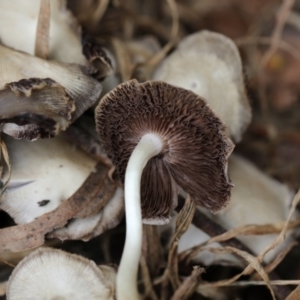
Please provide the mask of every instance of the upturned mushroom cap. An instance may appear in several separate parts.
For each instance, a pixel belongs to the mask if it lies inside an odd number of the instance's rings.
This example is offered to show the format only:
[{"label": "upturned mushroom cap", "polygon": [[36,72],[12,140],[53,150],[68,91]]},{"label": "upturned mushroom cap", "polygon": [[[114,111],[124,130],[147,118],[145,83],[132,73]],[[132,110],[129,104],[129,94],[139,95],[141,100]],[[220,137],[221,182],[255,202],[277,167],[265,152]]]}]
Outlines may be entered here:
[{"label": "upturned mushroom cap", "polygon": [[86,75],[79,65],[59,63],[54,61],[47,61],[19,52],[13,50],[0,45],[0,69],[3,71],[0,76],[0,104],[1,108],[0,119],[0,125],[5,124],[4,131],[16,138],[22,138],[35,139],[41,137],[50,137],[54,136],[61,130],[65,130],[67,126],[77,118],[97,101],[102,89],[101,84],[94,79]]},{"label": "upturned mushroom cap", "polygon": [[[36,33],[41,0],[32,0],[28,3],[18,0],[4,0],[0,2],[0,39],[3,44],[16,50],[23,51],[34,56]],[[50,17],[50,35],[49,44],[50,48],[49,58],[68,63],[76,63],[84,65],[87,61],[82,53],[82,48],[80,40],[79,31],[69,11],[65,8],[64,1],[58,0],[51,0],[50,3],[51,12]]]},{"label": "upturned mushroom cap", "polygon": [[163,149],[160,154],[150,159],[143,172],[141,186],[141,196],[143,219],[163,222],[169,219],[170,212],[176,207],[178,186],[190,194],[196,203],[204,206],[214,212],[225,206],[229,200],[231,186],[226,175],[227,159],[233,148],[232,142],[227,138],[224,125],[214,114],[203,99],[192,92],[157,81],[150,81],[140,84],[134,79],[117,87],[103,98],[96,109],[96,116],[97,130],[108,154],[116,166],[119,177],[123,181],[128,160],[133,150],[144,134],[153,133],[159,136],[163,142]]},{"label": "upturned mushroom cap", "polygon": [[58,238],[61,240],[71,239],[74,240],[79,239],[85,241],[87,241],[118,225],[122,219],[124,214],[124,194],[122,188],[117,188],[113,196],[100,212],[98,213],[82,219],[78,218],[73,220],[66,226],[55,230],[48,235],[48,237],[53,238]]},{"label": "upturned mushroom cap", "polygon": [[48,41],[49,45],[48,53],[42,53],[49,59],[67,63],[75,63],[87,67],[87,72],[98,79],[103,79],[112,72],[111,64],[101,46],[94,42],[89,43],[82,46],[81,35],[81,29],[73,15],[66,7],[66,1],[62,0],[53,0],[49,1],[50,10],[48,16],[44,11],[42,15],[42,20],[49,21],[49,32],[45,32],[45,24],[41,25],[38,23],[40,11],[40,8],[45,0],[33,0],[27,3],[21,0],[4,0],[0,2],[0,39],[3,44],[16,50],[25,52],[31,55],[37,55],[35,47],[36,41],[40,42],[37,32],[38,27],[42,29],[42,36],[46,41],[49,33]]},{"label": "upturned mushroom cap", "polygon": [[56,136],[61,130],[65,130],[69,125],[72,119],[72,114],[76,108],[74,103],[67,94],[64,88],[50,79],[40,79],[33,78],[29,79],[23,79],[19,81],[6,84],[3,90],[0,90],[0,98],[1,108],[0,123],[2,126],[2,131],[7,134],[12,136],[17,139],[22,138],[32,140],[42,137],[43,138]]},{"label": "upturned mushroom cap", "polygon": [[15,222],[19,224],[27,223],[32,221],[37,217],[42,215],[55,209],[65,200],[72,196],[94,169],[96,164],[96,161],[60,137],[32,142],[23,140],[18,141],[6,136],[5,140],[10,158],[12,170],[11,179],[9,184],[2,196],[0,207],[14,218]]},{"label": "upturned mushroom cap", "polygon": [[114,289],[111,274],[108,278],[104,277],[107,271],[103,273],[99,267],[93,262],[78,255],[66,253],[60,250],[56,250],[48,248],[40,248],[29,255],[20,262],[14,270],[9,280],[7,287],[7,300],[51,300],[55,299],[64,300],[80,300],[84,299],[95,300],[114,300]]},{"label": "upturned mushroom cap", "polygon": [[237,48],[233,41],[222,34],[211,32],[205,30],[200,32],[192,34],[182,40],[175,51],[164,60],[155,72],[153,76],[153,80],[160,80],[192,91],[205,98],[212,109],[219,118],[224,122],[228,129],[228,133],[236,142],[240,141],[242,134],[247,127],[251,119],[251,112],[249,103],[245,89],[243,72],[241,59]]}]

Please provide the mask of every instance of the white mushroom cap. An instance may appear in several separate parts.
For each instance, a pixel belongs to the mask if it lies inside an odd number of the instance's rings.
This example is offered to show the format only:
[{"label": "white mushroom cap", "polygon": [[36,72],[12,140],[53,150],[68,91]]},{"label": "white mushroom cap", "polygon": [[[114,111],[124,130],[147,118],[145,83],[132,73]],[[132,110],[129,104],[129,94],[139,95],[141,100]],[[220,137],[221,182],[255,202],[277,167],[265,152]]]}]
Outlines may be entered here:
[{"label": "white mushroom cap", "polygon": [[63,300],[114,300],[114,289],[112,289],[111,278],[106,279],[104,275],[94,262],[80,256],[48,248],[40,248],[21,261],[14,270],[9,280],[7,287],[7,300],[52,300],[56,299]]},{"label": "white mushroom cap", "polygon": [[[293,195],[290,189],[285,185],[273,179],[266,175],[250,162],[243,158],[237,155],[232,155],[229,159],[229,174],[235,186],[232,190],[232,195],[231,200],[226,208],[215,215],[211,217],[226,229],[230,229],[249,224],[255,224],[259,225],[270,224],[287,221],[289,210]],[[260,235],[244,236],[238,237],[242,242],[256,254],[258,254],[273,242],[278,234],[268,234],[266,235]],[[265,262],[268,262],[291,240],[287,239],[286,242],[268,253],[265,257]]]},{"label": "white mushroom cap", "polygon": [[189,35],[181,41],[176,50],[164,60],[155,72],[153,76],[153,80],[161,80],[166,82],[192,91],[205,98],[215,113],[227,125],[229,135],[233,137],[234,141],[239,141],[243,132],[250,122],[251,116],[250,108],[245,90],[244,83],[241,59],[237,48],[233,41],[221,34],[207,31],[201,31],[201,32]]},{"label": "white mushroom cap", "polygon": [[79,65],[61,63],[54,61],[48,61],[20,52],[8,48],[0,45],[0,67],[2,71],[0,78],[0,89],[3,89],[7,83],[16,82],[23,79],[38,78],[50,78],[63,87],[64,87],[69,96],[75,101],[76,107],[76,115],[79,116],[88,108],[93,105],[100,95],[102,88],[100,83],[85,74]]},{"label": "white mushroom cap", "polygon": [[72,196],[94,169],[96,162],[80,150],[60,137],[52,139],[39,140],[32,142],[21,140],[16,140],[9,138],[5,139],[10,157],[12,170],[11,179],[7,189],[3,194],[0,208],[4,210],[11,215],[17,224],[27,223],[44,214],[55,209],[65,200]]},{"label": "white mushroom cap", "polygon": [[[14,49],[25,52],[34,56],[36,33],[40,4],[41,0],[32,0],[28,1],[16,0],[2,0],[0,3],[0,39],[3,44]],[[80,40],[79,31],[74,31],[74,21],[70,13],[65,7],[65,2],[60,0],[50,0],[50,6],[51,10],[50,25],[49,58],[68,63],[86,64],[86,60],[82,52],[82,48]]]},{"label": "white mushroom cap", "polygon": [[67,226],[55,230],[49,234],[49,237],[54,238],[59,238],[60,240],[73,239],[79,239],[87,241],[94,237],[99,235],[108,230],[118,225],[123,217],[124,211],[124,194],[123,189],[117,188],[113,196],[100,212],[94,215],[81,219],[75,219],[70,222]]},{"label": "white mushroom cap", "polygon": [[[227,230],[246,225],[254,225],[275,224],[279,222],[284,222],[288,218],[289,208],[292,198],[292,192],[284,185],[266,175],[249,161],[237,155],[234,154],[230,156],[228,166],[230,177],[234,183],[234,187],[232,190],[231,199],[228,205],[222,210],[214,215],[205,211],[208,215]],[[274,241],[277,235],[275,234],[267,234],[263,235],[240,236],[236,237],[257,255]],[[184,251],[191,247],[198,245],[209,239],[208,235],[196,227],[191,225],[187,231],[180,240],[178,248],[180,252]],[[217,259],[231,261],[235,263],[237,259],[231,255],[218,255],[204,251],[195,256],[195,261],[203,263],[208,265]],[[268,263],[293,239],[288,233],[286,241],[265,256],[264,261]],[[216,243],[211,245],[213,247],[222,247]]]}]

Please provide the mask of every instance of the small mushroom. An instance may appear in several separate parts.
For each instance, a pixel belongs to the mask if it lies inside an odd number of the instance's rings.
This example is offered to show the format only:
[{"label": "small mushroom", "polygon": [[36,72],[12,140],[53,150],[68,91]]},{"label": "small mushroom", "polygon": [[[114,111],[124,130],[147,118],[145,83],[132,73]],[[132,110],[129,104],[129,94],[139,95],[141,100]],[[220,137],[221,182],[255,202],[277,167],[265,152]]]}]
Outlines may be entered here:
[{"label": "small mushroom", "polygon": [[142,198],[142,211],[144,222],[154,224],[163,224],[169,221],[171,212],[177,204],[178,186],[190,194],[193,200],[214,212],[219,210],[229,202],[231,185],[226,174],[227,159],[233,148],[232,142],[226,137],[224,125],[214,114],[203,99],[191,92],[159,81],[150,81],[140,84],[134,79],[119,86],[102,98],[96,109],[96,119],[97,129],[105,149],[115,165],[119,177],[125,186],[125,206],[127,231],[125,246],[117,277],[117,293],[118,299],[139,299],[136,284],[137,269],[141,250],[142,232],[142,220],[140,204]]},{"label": "small mushroom", "polygon": [[[12,50],[6,47],[0,45],[0,67],[2,71],[0,78],[0,103],[1,107],[0,124],[4,126],[2,130],[16,138],[24,137],[30,139],[35,139],[39,137],[45,137],[54,136],[61,130],[65,130],[67,126],[77,118],[97,101],[102,89],[101,84],[84,73],[81,66],[73,64],[66,64],[53,61],[46,61],[30,55]],[[26,130],[28,133],[26,137]]]},{"label": "small mushroom", "polygon": [[[98,79],[103,79],[111,73],[112,69],[110,61],[107,57],[105,50],[97,43],[93,41],[82,45],[81,40],[81,29],[77,23],[77,21],[66,7],[66,1],[56,0],[47,1],[45,0],[33,0],[26,4],[21,0],[4,0],[0,2],[0,40],[4,45],[31,55],[35,55],[40,56],[36,52],[36,46],[44,43],[48,49],[44,51],[42,58],[46,58],[66,63],[75,63],[86,67],[86,71]],[[40,6],[51,6],[42,13],[40,17]],[[42,24],[38,23],[41,16]],[[45,22],[48,26],[47,30],[45,27]],[[41,28],[41,35],[38,34]],[[9,26],[10,30],[6,30]]]},{"label": "small mushroom", "polygon": [[79,240],[87,241],[118,225],[122,219],[124,214],[124,206],[123,191],[121,188],[117,188],[113,196],[100,212],[83,219],[78,218],[73,220],[65,227],[57,229],[50,233],[47,237],[54,238],[58,238],[61,240],[71,239],[74,240],[81,239]]},{"label": "small mushroom", "polygon": [[40,248],[23,259],[14,270],[7,285],[7,300],[49,300],[53,299],[78,300],[86,299],[93,300],[114,300],[114,285],[113,278],[111,269],[104,269],[104,272],[93,262],[81,256],[64,252],[60,250],[56,250],[49,248]]},{"label": "small mushroom", "polygon": [[241,59],[237,48],[232,40],[221,34],[203,30],[203,31],[189,35],[180,42],[176,50],[166,58],[162,62],[153,75],[153,80],[161,80],[166,82],[192,91],[206,99],[211,108],[220,119],[224,122],[227,127],[228,132],[235,142],[239,142],[244,131],[247,127],[251,119],[251,112],[250,107],[245,89],[243,72]]},{"label": "small mushroom", "polygon": [[33,142],[22,140],[17,140],[5,136],[5,140],[10,158],[12,170],[10,183],[2,196],[0,207],[14,218],[15,222],[19,224],[27,223],[44,214],[55,209],[65,200],[72,196],[94,169],[97,162],[81,151],[75,148],[61,137],[57,137],[53,139],[40,140]]}]

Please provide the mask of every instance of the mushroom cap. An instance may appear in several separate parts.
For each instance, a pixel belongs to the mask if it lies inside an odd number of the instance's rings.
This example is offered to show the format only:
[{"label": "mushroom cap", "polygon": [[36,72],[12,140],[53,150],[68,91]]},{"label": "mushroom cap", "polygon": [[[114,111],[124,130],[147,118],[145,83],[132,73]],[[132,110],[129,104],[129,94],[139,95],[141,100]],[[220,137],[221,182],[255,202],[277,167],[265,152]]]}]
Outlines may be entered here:
[{"label": "mushroom cap", "polygon": [[70,254],[62,251],[49,248],[40,248],[23,259],[14,270],[9,280],[7,287],[7,300],[51,300],[55,299],[66,300],[80,300],[84,299],[95,300],[114,300],[114,290],[112,287],[111,278],[106,279],[103,273],[94,262],[75,254]]},{"label": "mushroom cap", "polygon": [[241,59],[237,48],[232,40],[221,34],[203,30],[203,31],[189,35],[180,42],[177,49],[163,61],[153,75],[153,80],[161,80],[166,82],[192,91],[205,98],[212,109],[215,113],[227,126],[229,135],[233,138],[235,142],[240,141],[242,134],[247,127],[251,119],[251,110],[245,89],[243,72]]},{"label": "mushroom cap", "polygon": [[87,241],[118,225],[122,219],[124,214],[124,197],[123,189],[117,188],[114,194],[107,204],[103,207],[99,213],[90,216],[85,218],[77,218],[70,221],[67,226],[55,230],[48,235],[48,237],[53,238],[58,238],[61,240],[71,239],[73,240],[78,239],[82,240]]},{"label": "mushroom cap", "polygon": [[72,196],[94,169],[97,162],[59,136],[53,139],[38,140],[34,142],[23,140],[16,140],[7,136],[4,140],[7,146],[12,170],[10,183],[2,195],[2,199],[0,204],[0,208],[4,210],[12,216],[17,224],[21,224],[31,222],[37,217],[55,209],[65,200]]},{"label": "mushroom cap", "polygon": [[74,64],[61,63],[54,61],[47,61],[21,52],[15,51],[11,49],[0,45],[0,67],[3,71],[0,77],[0,89],[4,88],[6,84],[24,79],[37,78],[44,79],[49,78],[64,87],[67,93],[74,101],[76,105],[76,115],[72,118],[77,117],[82,114],[85,110],[93,105],[97,101],[102,89],[101,84],[94,79],[86,75],[81,66]]},{"label": "mushroom cap", "polygon": [[77,118],[97,101],[102,89],[101,84],[94,79],[86,75],[80,65],[60,63],[53,61],[47,61],[8,48],[0,45],[0,68],[2,71],[0,78],[0,104],[1,108],[0,119],[0,124],[5,124],[4,131],[16,138],[20,138],[35,139],[39,137],[53,137],[61,130],[65,130],[67,126]]},{"label": "mushroom cap", "polygon": [[[4,0],[0,2],[0,38],[2,43],[7,46],[29,54],[34,55],[36,34],[40,5],[41,0],[32,0],[27,3],[21,0]],[[50,21],[49,58],[66,63],[76,63],[84,65],[86,64],[86,60],[82,52],[82,48],[80,40],[80,31],[74,19],[69,11],[65,8],[64,1],[58,0],[50,0],[50,6],[51,10]]]},{"label": "mushroom cap", "polygon": [[193,200],[214,212],[219,210],[226,205],[230,198],[231,185],[228,180],[226,172],[227,164],[227,159],[233,148],[232,142],[226,135],[224,125],[214,114],[203,99],[192,92],[158,81],[150,81],[140,84],[134,79],[118,86],[101,100],[96,109],[96,121],[97,129],[105,149],[115,165],[120,179],[124,182],[125,172],[130,155],[144,134],[151,133],[157,134],[163,140],[163,148],[160,154],[150,159],[143,171],[141,183],[141,201],[143,218],[157,223],[162,223],[169,220],[170,214],[177,202],[177,185],[189,193]]},{"label": "mushroom cap", "polygon": [[0,90],[0,99],[2,112],[0,116],[0,124],[2,124],[2,131],[7,134],[12,136],[17,139],[23,138],[30,140],[34,140],[40,137],[44,138],[56,136],[61,130],[65,130],[70,124],[75,107],[74,103],[67,94],[64,88],[50,79],[43,79],[31,78],[29,79],[23,79],[17,82],[13,82],[6,84],[3,90]]}]

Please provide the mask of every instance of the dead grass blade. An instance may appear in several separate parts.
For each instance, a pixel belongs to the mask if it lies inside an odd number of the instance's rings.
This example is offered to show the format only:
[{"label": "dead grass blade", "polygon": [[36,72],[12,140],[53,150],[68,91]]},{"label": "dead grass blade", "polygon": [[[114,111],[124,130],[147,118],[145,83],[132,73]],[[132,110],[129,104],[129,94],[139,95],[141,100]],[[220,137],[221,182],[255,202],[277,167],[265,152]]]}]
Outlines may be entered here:
[{"label": "dead grass blade", "polygon": [[94,25],[95,26],[97,25],[103,16],[105,12],[107,9],[108,5],[110,1],[111,0],[100,0],[97,8],[92,16],[92,22]]},{"label": "dead grass blade", "polygon": [[296,288],[285,300],[299,300],[300,298],[300,286],[299,284]]},{"label": "dead grass blade", "polygon": [[284,222],[279,222],[275,224],[255,225],[247,225],[232,229],[217,236],[211,238],[205,242],[199,245],[193,247],[180,254],[180,260],[190,261],[202,251],[203,247],[209,245],[213,243],[221,243],[241,235],[261,235],[275,233],[280,233],[276,240],[267,248],[260,255],[260,260],[261,262],[265,254],[282,243],[287,230],[299,226],[300,222],[300,217],[293,221],[291,221],[292,216],[299,201],[300,193],[300,189],[293,199],[291,208],[289,214],[288,219]]},{"label": "dead grass blade", "polygon": [[[233,282],[225,286],[228,287],[235,287],[254,286],[266,286],[266,282],[265,281],[257,280],[250,280],[246,281],[239,281]],[[271,286],[275,286],[294,285],[298,285],[300,284],[300,280],[270,280],[269,282]],[[208,282],[204,283],[203,284],[201,287],[209,288],[214,287],[212,286],[216,283],[206,283]]]},{"label": "dead grass blade", "polygon": [[181,284],[178,273],[178,256],[177,252],[179,239],[186,231],[190,225],[196,208],[196,204],[191,199],[189,195],[187,195],[184,206],[179,213],[177,218],[176,223],[175,231],[170,244],[168,256],[168,262],[167,267],[165,271],[168,273],[168,277],[174,289],[177,289]]},{"label": "dead grass blade", "polygon": [[6,228],[0,230],[0,254],[7,251],[16,252],[37,247],[43,245],[45,235],[53,230],[65,226],[68,220],[72,218],[88,205],[96,196],[105,184],[111,180],[107,177],[108,169],[101,164],[97,164],[95,172],[90,174],[90,175],[79,189],[75,193],[75,194],[65,201],[56,209],[39,217],[33,221],[29,223]]},{"label": "dead grass blade", "polygon": [[40,7],[38,19],[36,35],[35,48],[35,55],[43,59],[47,59],[47,58],[49,54],[49,43],[50,21],[51,14],[50,5],[50,0],[41,0],[40,3]]},{"label": "dead grass blade", "polygon": [[195,266],[190,276],[186,278],[183,282],[175,292],[171,299],[172,300],[182,300],[189,299],[189,297],[193,294],[196,289],[200,279],[199,276],[205,271],[204,268],[198,267],[200,266]]},{"label": "dead grass blade", "polygon": [[149,66],[155,67],[166,55],[175,44],[179,30],[179,18],[177,6],[175,0],[167,0],[171,13],[172,19],[172,27],[171,31],[170,38],[167,44],[156,54],[146,63],[146,67]]},{"label": "dead grass blade", "polygon": [[0,284],[0,297],[5,296],[6,292],[6,288],[7,282],[3,282],[1,283]]},{"label": "dead grass blade", "polygon": [[282,230],[273,243],[264,249],[257,257],[260,262],[261,262],[266,254],[271,250],[278,246],[284,241],[286,233],[288,229],[288,226],[293,215],[300,200],[300,188],[297,193],[295,195],[293,199],[290,211],[287,219]]},{"label": "dead grass blade", "polygon": [[[270,45],[272,41],[272,39],[268,37],[252,36],[247,36],[245,37],[239,38],[235,40],[235,42],[238,47],[256,45]],[[295,59],[300,60],[300,56],[297,48],[283,40],[280,40],[279,45],[278,43],[278,48],[283,50],[285,51],[295,58]]]},{"label": "dead grass blade", "polygon": [[130,54],[126,45],[124,42],[117,38],[112,38],[111,40],[117,62],[118,70],[120,74],[121,78],[122,83],[131,79],[134,68],[134,66],[132,63]]},{"label": "dead grass blade", "polygon": [[269,60],[272,56],[277,50],[280,42],[283,30],[286,22],[288,18],[295,1],[293,0],[283,0],[283,2],[281,6],[277,15],[277,20],[276,25],[272,34],[272,38],[271,45],[267,52],[264,55],[261,62],[261,65],[264,66],[268,63]]},{"label": "dead grass blade", "polygon": [[157,296],[152,284],[151,278],[148,266],[144,255],[142,255],[140,261],[141,272],[143,280],[143,284],[145,289],[144,295],[143,295],[145,299],[158,300],[159,300],[158,296]]},{"label": "dead grass blade", "polygon": [[[269,289],[272,296],[273,300],[276,300],[274,292],[272,287],[271,286],[270,281],[268,275],[265,271],[260,262],[255,256],[251,255],[248,253],[232,247],[214,248],[205,247],[203,250],[207,250],[217,254],[222,253],[228,253],[235,254],[241,257],[247,261],[249,265],[239,274],[238,274],[230,279],[226,280],[222,280],[217,282],[212,283],[212,287],[226,286],[234,282],[239,279],[242,275],[246,275],[250,273],[253,269],[257,271],[257,272],[264,281]],[[199,286],[198,288],[199,292],[201,290],[201,286]]]},{"label": "dead grass blade", "polygon": [[143,228],[143,237],[142,252],[151,276],[153,277],[157,275],[158,275],[159,271],[160,271],[161,263],[163,260],[163,252],[162,247],[160,241],[160,236],[157,229],[157,226],[153,225],[145,225],[144,223]]},{"label": "dead grass blade", "polygon": [[[0,140],[0,150],[7,167],[8,171],[8,175],[6,181],[0,189],[0,203],[1,201],[1,196],[4,191],[6,188],[10,180],[11,176],[11,166],[9,157],[7,148],[3,140]],[[0,154],[0,158],[1,160],[1,156]]]},{"label": "dead grass blade", "polygon": [[[282,250],[270,264],[264,267],[265,271],[268,273],[272,272],[282,261],[291,250],[294,246],[298,245],[298,243],[296,242],[292,242]],[[256,277],[256,273],[253,277],[254,278]]]}]

